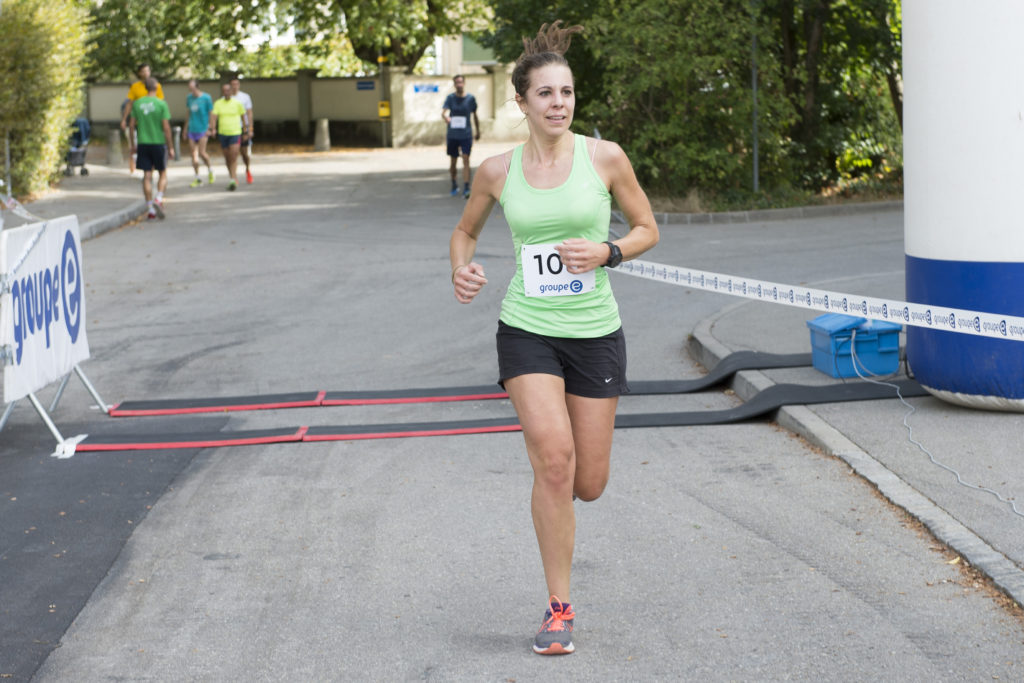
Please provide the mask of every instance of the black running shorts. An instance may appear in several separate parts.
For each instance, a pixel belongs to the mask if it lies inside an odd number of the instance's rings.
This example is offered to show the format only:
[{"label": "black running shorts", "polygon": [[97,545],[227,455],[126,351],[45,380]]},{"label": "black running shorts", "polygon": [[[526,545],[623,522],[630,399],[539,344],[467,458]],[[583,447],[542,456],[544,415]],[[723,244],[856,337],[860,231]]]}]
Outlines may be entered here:
[{"label": "black running shorts", "polygon": [[150,171],[154,170],[162,172],[166,170],[166,146],[162,144],[137,144],[136,166],[139,170],[146,171]]},{"label": "black running shorts", "polygon": [[611,398],[629,392],[626,376],[626,348],[624,335],[621,328],[606,336],[585,339],[552,337],[536,334],[507,325],[499,320],[496,336],[499,368],[499,383],[504,389],[504,380],[525,374],[538,373],[555,375],[564,378],[566,393],[591,398]]}]

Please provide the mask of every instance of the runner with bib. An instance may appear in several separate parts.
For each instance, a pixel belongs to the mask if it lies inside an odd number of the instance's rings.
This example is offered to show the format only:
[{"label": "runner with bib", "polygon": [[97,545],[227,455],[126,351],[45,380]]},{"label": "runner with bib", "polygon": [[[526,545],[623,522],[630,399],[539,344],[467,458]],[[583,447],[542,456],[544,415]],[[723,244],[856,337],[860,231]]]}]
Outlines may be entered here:
[{"label": "runner with bib", "polygon": [[[564,54],[579,26],[563,28],[557,21],[528,40],[511,76],[517,103],[526,118],[531,137],[510,152],[484,160],[476,173],[468,202],[450,240],[451,277],[457,301],[470,304],[487,282],[483,267],[473,260],[479,235],[495,203],[501,203],[512,234],[517,268],[501,306],[497,334],[499,380],[515,407],[534,474],[531,508],[546,582],[547,608],[532,648],[539,654],[567,654],[576,650],[572,638],[575,613],[570,601],[570,583],[575,531],[574,498],[590,502],[601,495],[608,481],[615,414],[619,395],[627,392],[625,341],[618,310],[605,269],[643,254],[658,242],[658,230],[650,205],[623,150],[615,143],[574,134],[570,131],[575,104],[573,75]],[[613,196],[629,224],[628,235],[609,241],[610,208]]]}]

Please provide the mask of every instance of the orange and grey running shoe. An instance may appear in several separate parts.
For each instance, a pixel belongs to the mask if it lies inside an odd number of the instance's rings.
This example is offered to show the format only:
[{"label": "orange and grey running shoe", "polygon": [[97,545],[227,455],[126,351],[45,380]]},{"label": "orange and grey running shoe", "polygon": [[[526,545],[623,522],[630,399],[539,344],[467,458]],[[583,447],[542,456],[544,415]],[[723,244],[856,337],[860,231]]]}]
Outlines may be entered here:
[{"label": "orange and grey running shoe", "polygon": [[571,604],[562,602],[555,596],[551,596],[549,609],[546,610],[544,620],[535,638],[533,649],[537,654],[550,655],[571,654],[575,649],[572,640],[572,634],[575,615]]}]

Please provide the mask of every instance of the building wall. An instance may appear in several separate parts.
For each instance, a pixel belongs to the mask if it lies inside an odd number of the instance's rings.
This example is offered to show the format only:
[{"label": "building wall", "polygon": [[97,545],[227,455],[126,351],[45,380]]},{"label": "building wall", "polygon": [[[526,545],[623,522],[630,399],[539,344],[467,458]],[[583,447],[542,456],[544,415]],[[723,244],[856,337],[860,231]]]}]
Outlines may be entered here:
[{"label": "building wall", "polygon": [[[326,118],[330,123],[374,124],[373,129],[379,126],[378,103],[384,99],[390,103],[389,135],[386,144],[397,147],[422,144],[439,144],[444,141],[446,129],[441,113],[445,97],[454,90],[451,75],[428,76],[404,74],[403,69],[391,67],[379,76],[368,78],[319,78],[300,75],[288,78],[244,79],[241,88],[252,97],[254,114],[258,133],[261,126],[272,124],[274,128],[297,127],[303,137],[313,138],[313,121]],[[518,140],[525,137],[525,125],[515,103],[507,66],[483,66],[483,73],[466,73],[466,90],[477,98],[481,134],[490,140]],[[114,125],[120,120],[120,110],[130,83],[92,83],[88,87],[87,111],[93,126]],[[182,125],[187,119],[186,105],[187,83],[179,81],[166,81],[162,85],[172,118],[172,125]],[[220,84],[216,81],[200,81],[200,88],[216,99],[220,97]]]}]

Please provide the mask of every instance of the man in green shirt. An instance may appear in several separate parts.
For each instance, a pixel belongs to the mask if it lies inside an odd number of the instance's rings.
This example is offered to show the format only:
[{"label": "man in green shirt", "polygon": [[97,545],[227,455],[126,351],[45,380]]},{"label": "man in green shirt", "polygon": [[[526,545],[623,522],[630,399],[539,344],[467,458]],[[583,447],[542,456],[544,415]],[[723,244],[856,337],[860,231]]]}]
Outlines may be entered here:
[{"label": "man in green shirt", "polygon": [[[145,80],[147,95],[136,100],[132,107],[131,125],[133,142],[131,152],[137,155],[136,166],[144,172],[143,181],[143,190],[148,210],[148,218],[164,218],[163,199],[167,184],[166,158],[175,158],[169,122],[170,118],[169,108],[165,102],[157,96],[158,84],[155,78],[150,77]],[[152,190],[152,173],[154,169],[159,173],[155,197]]]},{"label": "man in green shirt", "polygon": [[210,119],[210,132],[217,134],[221,145],[230,178],[228,190],[233,192],[237,187],[237,178],[236,173],[242,135],[245,131],[243,120],[246,114],[246,110],[243,104],[238,100],[233,98],[230,83],[223,83],[222,88],[222,97],[214,103]]}]

